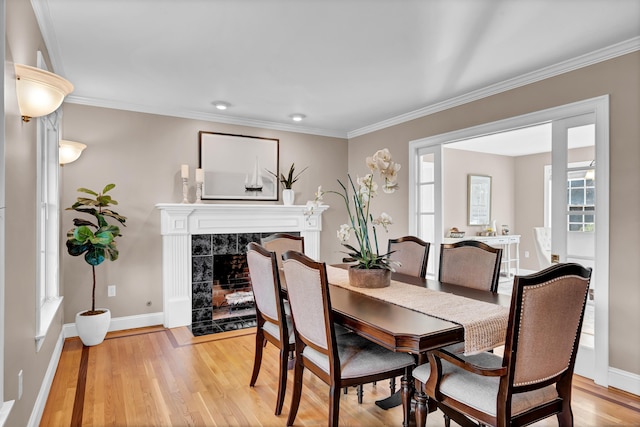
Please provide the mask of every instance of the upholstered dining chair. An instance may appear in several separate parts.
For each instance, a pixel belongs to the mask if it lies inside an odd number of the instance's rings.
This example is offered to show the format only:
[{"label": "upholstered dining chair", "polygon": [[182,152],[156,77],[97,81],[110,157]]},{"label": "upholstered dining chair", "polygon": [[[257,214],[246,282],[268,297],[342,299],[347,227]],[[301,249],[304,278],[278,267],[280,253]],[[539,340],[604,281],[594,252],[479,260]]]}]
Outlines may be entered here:
[{"label": "upholstered dining chair", "polygon": [[286,388],[288,364],[289,358],[293,356],[295,348],[295,340],[290,315],[287,314],[283,300],[279,273],[278,271],[275,252],[271,252],[256,243],[252,242],[247,245],[247,261],[255,300],[257,324],[254,363],[250,384],[252,388],[255,384],[261,367],[263,348],[268,341],[278,348],[280,352],[279,361],[279,378],[275,414],[279,415],[282,410]]},{"label": "upholstered dining chair", "polygon": [[477,425],[470,420],[493,426],[515,426],[526,425],[556,414],[560,426],[572,426],[571,392],[572,378],[592,270],[573,263],[555,265],[544,270],[527,276],[515,276],[503,357],[487,352],[469,356],[456,355],[444,350],[436,350],[428,353],[429,363],[417,367],[413,372],[417,395],[416,426],[425,426],[427,399],[433,399],[448,416],[461,425]]},{"label": "upholstered dining chair", "polygon": [[430,243],[426,242],[415,236],[406,236],[395,239],[389,239],[387,252],[391,253],[389,257],[392,261],[396,261],[401,265],[395,266],[395,270],[400,273],[422,278],[426,278],[427,265],[430,247]]},{"label": "upholstered dining chair", "polygon": [[261,245],[268,250],[276,253],[276,257],[279,269],[282,269],[282,254],[290,249],[299,252],[304,253],[304,237],[283,233],[276,233],[261,239]]},{"label": "upholstered dining chair", "polygon": [[[402,375],[409,376],[415,359],[407,353],[396,353],[353,333],[339,335],[335,333],[329,289],[325,264],[317,262],[298,252],[289,251],[284,254],[283,265],[294,328],[296,347],[296,359],[294,371],[294,387],[287,426],[293,425],[299,407],[302,390],[304,368],[308,369],[321,380],[330,386],[329,413],[329,426],[337,426],[339,419],[340,390],[344,387],[366,383]],[[405,407],[405,419],[409,413]],[[408,393],[408,386],[403,392]]]},{"label": "upholstered dining chair", "polygon": [[460,286],[496,292],[498,288],[500,266],[502,255],[502,249],[493,247],[481,242],[473,240],[465,240],[450,244],[441,244],[439,271],[439,281]]}]

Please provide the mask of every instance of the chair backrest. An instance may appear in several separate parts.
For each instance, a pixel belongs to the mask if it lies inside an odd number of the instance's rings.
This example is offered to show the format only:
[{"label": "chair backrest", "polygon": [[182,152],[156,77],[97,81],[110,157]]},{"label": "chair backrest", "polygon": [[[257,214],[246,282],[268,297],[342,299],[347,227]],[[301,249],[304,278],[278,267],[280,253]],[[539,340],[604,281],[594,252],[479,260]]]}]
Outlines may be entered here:
[{"label": "chair backrest", "polygon": [[282,268],[282,254],[288,250],[292,250],[297,252],[304,253],[304,237],[292,235],[284,233],[276,233],[261,239],[261,245],[268,250],[276,253],[276,257],[278,268]]},{"label": "chair backrest", "polygon": [[388,253],[391,253],[389,258],[400,263],[400,265],[394,267],[397,272],[417,277],[426,278],[427,265],[430,247],[430,243],[424,241],[414,236],[405,236],[397,239],[389,239],[388,244]]},{"label": "chair backrest", "polygon": [[439,272],[439,280],[446,283],[495,292],[498,288],[499,273],[502,254],[502,249],[493,247],[481,242],[473,240],[465,240],[454,243],[441,245]]},{"label": "chair backrest", "polygon": [[287,322],[281,321],[285,318],[285,314],[280,280],[277,268],[276,258],[276,254],[267,250],[256,243],[252,242],[247,245],[247,259],[256,307],[260,315],[264,316],[266,320],[271,322],[280,326],[280,337],[288,337]]},{"label": "chair backrest", "polygon": [[[329,357],[330,363],[338,357],[333,354],[334,350],[335,332],[331,326],[333,322],[326,269],[325,263],[316,262],[301,253],[293,251],[287,251],[284,255],[283,266],[287,284],[287,296],[290,306],[296,337],[296,345],[298,346],[300,342]],[[301,352],[300,347],[296,351]]]},{"label": "chair backrest", "polygon": [[[554,265],[540,272],[525,276],[516,276],[514,282],[505,347],[503,365],[507,367],[508,373],[501,380],[501,389],[509,388],[514,392],[532,387],[541,386],[560,381],[560,387],[569,387],[574,367],[591,275],[591,269],[572,263]],[[567,383],[562,384],[561,379],[568,376]]]},{"label": "chair backrest", "polygon": [[551,228],[545,227],[534,227],[534,239],[536,248],[536,252],[539,263],[541,269],[544,269],[552,265],[551,260]]}]

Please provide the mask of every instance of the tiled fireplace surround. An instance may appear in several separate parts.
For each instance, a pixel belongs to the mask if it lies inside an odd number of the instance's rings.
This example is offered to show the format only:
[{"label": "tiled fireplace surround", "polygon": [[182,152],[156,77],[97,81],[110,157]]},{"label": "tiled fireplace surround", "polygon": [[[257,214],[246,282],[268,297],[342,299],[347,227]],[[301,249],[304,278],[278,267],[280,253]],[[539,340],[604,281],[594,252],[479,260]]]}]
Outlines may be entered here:
[{"label": "tiled fireplace surround", "polygon": [[[226,331],[234,329],[239,325],[243,327],[255,326],[255,311],[243,309],[247,305],[243,304],[236,307],[227,304],[225,295],[237,292],[246,292],[252,290],[246,263],[246,247],[249,242],[257,242],[273,233],[238,233],[193,235],[191,255],[192,263],[192,316],[191,331],[196,336]],[[297,231],[289,234],[300,235]]]},{"label": "tiled fireplace surround", "polygon": [[322,206],[313,210],[313,215],[305,215],[306,206],[222,204],[159,204],[155,207],[161,211],[161,230],[163,246],[163,302],[164,326],[170,328],[190,325],[195,334],[211,333],[210,322],[213,308],[211,288],[214,255],[226,253],[244,254],[248,241],[259,241],[261,237],[278,232],[298,234],[305,238],[305,253],[312,258],[319,260],[321,215],[329,206]]}]

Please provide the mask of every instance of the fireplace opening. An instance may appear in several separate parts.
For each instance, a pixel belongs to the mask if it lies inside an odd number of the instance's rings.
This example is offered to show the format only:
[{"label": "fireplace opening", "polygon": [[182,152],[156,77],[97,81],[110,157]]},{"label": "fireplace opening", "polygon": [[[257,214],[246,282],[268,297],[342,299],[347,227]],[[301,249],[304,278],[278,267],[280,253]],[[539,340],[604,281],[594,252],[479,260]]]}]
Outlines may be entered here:
[{"label": "fireplace opening", "polygon": [[[192,264],[192,320],[190,328],[194,336],[198,336],[247,328],[256,326],[256,312],[246,255],[246,247],[249,242],[259,242],[263,238],[275,233],[248,233],[193,235],[191,252]],[[289,234],[300,235],[296,231]]]}]

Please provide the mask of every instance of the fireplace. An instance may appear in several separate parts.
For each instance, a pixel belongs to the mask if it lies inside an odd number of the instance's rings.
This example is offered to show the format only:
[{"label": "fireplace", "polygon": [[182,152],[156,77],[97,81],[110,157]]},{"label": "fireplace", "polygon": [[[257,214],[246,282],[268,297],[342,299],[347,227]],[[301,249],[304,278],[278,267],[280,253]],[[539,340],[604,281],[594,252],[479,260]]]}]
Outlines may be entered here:
[{"label": "fireplace", "polygon": [[162,267],[163,271],[163,325],[168,328],[190,326],[194,330],[194,324],[213,320],[213,283],[214,255],[225,253],[233,255],[243,255],[249,241],[259,242],[261,237],[278,232],[298,234],[305,238],[305,252],[310,258],[319,259],[320,249],[321,215],[329,206],[316,207],[310,216],[305,205],[245,204],[165,204],[155,205],[161,214],[161,229],[163,249]]},{"label": "fireplace", "polygon": [[[192,243],[191,257],[192,261],[192,317],[190,329],[195,336],[204,335],[255,326],[255,306],[246,256],[246,247],[249,242],[259,243],[261,239],[275,233],[233,233],[202,235],[193,235],[191,239]],[[299,231],[288,234],[300,235]]]}]

